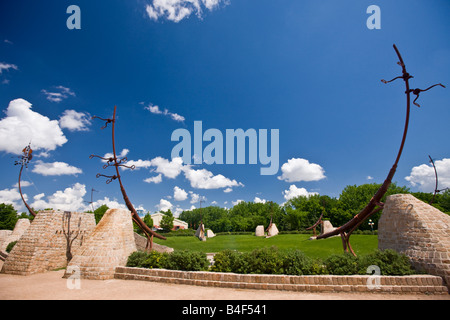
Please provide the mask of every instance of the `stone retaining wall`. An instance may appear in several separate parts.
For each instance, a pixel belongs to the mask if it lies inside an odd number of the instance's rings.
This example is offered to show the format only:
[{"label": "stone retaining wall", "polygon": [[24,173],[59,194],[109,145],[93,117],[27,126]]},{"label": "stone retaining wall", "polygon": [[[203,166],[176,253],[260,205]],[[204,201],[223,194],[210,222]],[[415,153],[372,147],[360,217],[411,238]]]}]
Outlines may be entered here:
[{"label": "stone retaining wall", "polygon": [[116,267],[115,274],[115,279],[149,281],[178,284],[246,289],[275,290],[280,290],[306,292],[332,292],[379,293],[414,294],[448,294],[448,290],[441,277],[426,275],[402,276],[381,276],[377,277],[368,275],[342,276],[325,275],[311,276],[265,275],[245,274],[202,272],[172,271],[174,270]]}]

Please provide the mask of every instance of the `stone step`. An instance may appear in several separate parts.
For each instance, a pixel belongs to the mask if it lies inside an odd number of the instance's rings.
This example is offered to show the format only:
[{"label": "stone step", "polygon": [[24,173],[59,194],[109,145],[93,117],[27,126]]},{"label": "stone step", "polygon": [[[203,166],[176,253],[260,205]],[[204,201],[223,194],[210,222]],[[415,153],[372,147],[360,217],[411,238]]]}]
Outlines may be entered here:
[{"label": "stone step", "polygon": [[305,292],[372,292],[379,293],[416,294],[448,294],[448,290],[443,284],[442,278],[433,276],[425,275],[398,277],[393,277],[381,276],[378,283],[367,282],[369,276],[298,276],[276,275],[246,275],[227,273],[199,272],[189,272],[158,269],[128,268],[126,267],[116,267],[115,279],[149,281],[165,283],[204,286],[245,289],[268,290],[281,290]]}]

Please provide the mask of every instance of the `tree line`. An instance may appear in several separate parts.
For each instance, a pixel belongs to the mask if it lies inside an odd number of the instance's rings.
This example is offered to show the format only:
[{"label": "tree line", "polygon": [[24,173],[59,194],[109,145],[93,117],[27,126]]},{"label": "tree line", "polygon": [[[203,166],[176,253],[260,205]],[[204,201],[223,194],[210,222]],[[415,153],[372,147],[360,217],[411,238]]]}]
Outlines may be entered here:
[{"label": "tree line", "polygon": [[[346,186],[337,199],[326,195],[299,196],[288,201],[283,205],[269,201],[265,203],[242,202],[229,209],[213,206],[184,211],[180,214],[179,219],[187,222],[190,228],[196,230],[202,220],[205,227],[217,232],[253,232],[258,225],[268,226],[271,220],[275,223],[280,231],[302,231],[314,225],[323,213],[323,220],[329,220],[335,227],[343,225],[364,208],[382,184],[372,184]],[[0,230],[12,230],[19,218],[33,218],[25,213],[19,215],[12,205],[0,204]],[[386,197],[393,194],[409,193],[428,204],[434,196],[430,193],[412,192],[406,187],[401,187],[392,183],[382,201],[385,201]],[[450,189],[436,196],[433,206],[445,213],[450,214]],[[173,213],[169,212],[163,212],[166,216],[161,223],[163,228],[169,230],[173,227]],[[103,205],[94,211],[97,224],[108,209],[107,205]],[[378,221],[382,213],[382,211],[370,217],[374,224],[374,229],[378,229]],[[149,213],[142,219],[149,227],[153,227],[153,222]],[[359,228],[359,230],[371,230],[367,220]]]},{"label": "tree line", "polygon": [[[365,207],[381,185],[374,183],[357,186],[347,186],[342,192],[338,198],[330,197],[326,195],[299,196],[288,201],[283,206],[271,201],[265,203],[241,202],[230,209],[213,206],[186,211],[180,214],[179,219],[188,223],[190,228],[197,229],[201,220],[206,227],[211,229],[215,232],[253,232],[258,225],[268,226],[271,220],[275,223],[280,231],[302,231],[314,225],[323,213],[323,220],[329,220],[335,228],[347,222]],[[382,200],[383,202],[388,195],[409,193],[428,204],[434,194],[417,192],[413,193],[406,187],[401,187],[393,183]],[[433,206],[450,215],[450,190],[436,196]],[[382,210],[371,217],[375,231],[378,227],[378,223]],[[366,220],[359,228],[359,230],[371,230],[371,227]]]}]

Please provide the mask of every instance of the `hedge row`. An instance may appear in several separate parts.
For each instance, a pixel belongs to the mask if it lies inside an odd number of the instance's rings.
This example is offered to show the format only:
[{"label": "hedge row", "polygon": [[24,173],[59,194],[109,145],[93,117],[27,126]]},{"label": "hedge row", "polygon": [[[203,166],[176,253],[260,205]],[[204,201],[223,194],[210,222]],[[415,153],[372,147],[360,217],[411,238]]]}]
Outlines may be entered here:
[{"label": "hedge row", "polygon": [[196,271],[204,271],[209,270],[217,272],[228,272],[244,274],[276,274],[299,275],[318,275],[322,274],[343,275],[366,274],[369,267],[374,265],[379,267],[382,275],[408,275],[416,273],[412,267],[408,258],[392,250],[376,251],[365,256],[355,257],[349,254],[333,255],[324,260],[310,258],[298,250],[279,251],[276,247],[256,249],[250,252],[239,252],[232,250],[225,250],[215,254],[214,263],[211,267],[205,253],[184,250],[171,253],[160,253],[153,251],[149,253],[141,252],[133,252],[128,259],[127,267],[160,268],[173,270]]}]

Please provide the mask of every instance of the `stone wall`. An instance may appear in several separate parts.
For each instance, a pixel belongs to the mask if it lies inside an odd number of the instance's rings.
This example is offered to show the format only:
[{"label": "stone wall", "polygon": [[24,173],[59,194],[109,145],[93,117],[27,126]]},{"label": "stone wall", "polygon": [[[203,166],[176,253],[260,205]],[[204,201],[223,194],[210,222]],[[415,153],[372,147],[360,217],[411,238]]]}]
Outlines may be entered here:
[{"label": "stone wall", "polygon": [[[4,243],[8,237],[12,234],[12,230],[0,230],[0,252],[1,250],[1,249],[4,245]],[[7,247],[7,244],[6,245]]]},{"label": "stone wall", "polygon": [[408,194],[391,195],[387,198],[383,212],[378,225],[378,241],[380,250],[389,249],[395,250],[408,256],[417,270],[422,270],[430,274],[443,277],[447,285],[450,286],[450,216]]},{"label": "stone wall", "polygon": [[243,274],[228,273],[179,271],[175,270],[117,267],[115,275],[115,279],[149,281],[167,283],[228,288],[262,290],[281,290],[303,292],[338,292],[371,293],[414,294],[440,294],[447,295],[448,291],[440,277],[428,275],[398,276],[373,276],[365,275],[345,276],[329,275],[303,276],[281,275]]},{"label": "stone wall", "polygon": [[[31,224],[14,247],[5,262],[2,269],[3,273],[22,275],[28,275],[66,267],[67,263],[66,251],[67,247],[67,242],[64,234],[68,228],[68,219],[63,220],[64,212],[60,211],[43,211],[38,213]],[[72,245],[72,254],[76,254],[88,235],[95,228],[95,218],[93,214],[87,213],[78,213],[72,212],[70,215],[70,229],[72,233],[71,239],[75,239]]]},{"label": "stone wall", "polygon": [[81,248],[68,265],[65,277],[70,277],[74,271],[83,279],[87,279],[104,280],[113,278],[115,267],[120,266],[125,266],[129,255],[133,252],[137,250],[133,228],[132,217],[130,211],[123,209],[109,209],[104,215],[95,229],[89,236]]},{"label": "stone wall", "polygon": [[19,240],[28,228],[30,225],[30,220],[28,219],[19,219],[16,224],[13,231],[4,239],[2,243],[0,243],[0,251],[6,251],[6,249],[9,243]]}]

